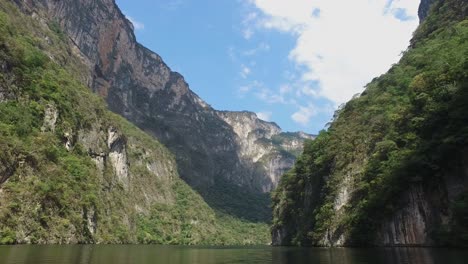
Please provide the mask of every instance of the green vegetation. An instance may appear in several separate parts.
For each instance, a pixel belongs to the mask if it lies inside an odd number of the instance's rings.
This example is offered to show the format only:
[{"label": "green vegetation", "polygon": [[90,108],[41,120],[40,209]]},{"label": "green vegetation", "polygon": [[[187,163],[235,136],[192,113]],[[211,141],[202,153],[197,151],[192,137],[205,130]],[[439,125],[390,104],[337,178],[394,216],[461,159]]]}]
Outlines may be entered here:
[{"label": "green vegetation", "polygon": [[234,245],[257,244],[266,244],[270,241],[268,227],[266,224],[258,224],[239,219],[223,213],[216,213],[204,203],[200,197],[194,195],[193,191],[186,185],[181,182],[175,185],[176,197],[176,206],[169,206],[162,204],[154,206],[149,216],[140,216],[138,224],[139,228],[138,239],[139,243],[173,244],[185,244],[192,245],[196,244],[213,245]]},{"label": "green vegetation", "polygon": [[301,138],[301,136],[299,132],[282,132],[281,134],[275,135],[271,138],[271,142],[279,147],[282,152],[283,156],[291,156],[295,158],[297,158],[301,153],[299,149],[290,150],[286,150],[280,146],[284,144],[291,144],[291,141],[293,141],[297,140]]},{"label": "green vegetation", "polygon": [[255,193],[251,191],[224,181],[219,178],[214,186],[199,191],[204,194],[204,198],[211,207],[224,214],[231,215],[246,221],[262,223],[267,223],[271,222],[271,210],[270,205],[271,201],[268,193]]},{"label": "green vegetation", "polygon": [[[178,177],[174,156],[158,142],[122,118],[108,111],[105,102],[80,82],[86,75],[86,68],[74,57],[58,24],[54,22],[47,26],[21,14],[13,5],[4,0],[0,0],[0,150],[0,244],[29,243],[147,243],[178,244],[267,244],[269,240],[267,225],[248,222],[216,212],[205,203],[202,198]],[[127,159],[124,165],[128,167],[128,183],[121,179],[110,156],[111,152]],[[118,143],[109,144],[108,134],[110,130],[115,130],[119,138]]]},{"label": "green vegetation", "polygon": [[[293,244],[323,244],[322,239],[330,235],[329,230],[335,230],[335,240],[343,233],[351,244],[365,245],[375,243],[377,231],[383,220],[402,207],[398,197],[412,186],[423,186],[425,190],[437,192],[437,186],[443,184],[446,177],[463,174],[464,163],[463,158],[468,148],[468,50],[468,21],[466,17],[468,5],[465,1],[449,0],[439,2],[427,19],[416,32],[411,46],[404,54],[400,62],[392,67],[386,74],[374,79],[360,96],[352,100],[336,113],[334,120],[327,131],[322,131],[315,141],[307,143],[305,150],[292,171],[284,176],[277,191],[273,194],[274,214],[273,230],[287,229],[290,236],[285,240]],[[442,230],[433,232],[432,236],[441,244],[448,244],[447,237],[458,245],[468,244],[468,227],[466,223],[466,193],[446,207],[451,207],[455,216],[448,225],[439,224]],[[338,210],[335,201],[343,184],[347,185],[351,193],[349,202]]]}]

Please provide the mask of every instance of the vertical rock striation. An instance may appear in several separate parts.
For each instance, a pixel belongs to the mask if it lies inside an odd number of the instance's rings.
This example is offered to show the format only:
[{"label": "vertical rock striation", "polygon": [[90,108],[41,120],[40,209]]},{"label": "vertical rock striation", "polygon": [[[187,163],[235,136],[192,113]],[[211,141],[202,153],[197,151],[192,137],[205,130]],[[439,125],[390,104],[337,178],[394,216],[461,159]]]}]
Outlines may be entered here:
[{"label": "vertical rock striation", "polygon": [[468,246],[468,240],[468,138],[466,133],[468,124],[466,101],[468,97],[466,86],[468,82],[466,56],[468,47],[465,43],[468,36],[468,2],[461,0],[422,0],[419,10],[421,24],[415,32],[410,46],[397,64],[393,65],[387,73],[371,81],[362,95],[353,99],[338,111],[328,130],[323,132],[312,142],[306,144],[305,149],[292,170],[282,178],[273,196],[273,219],[272,236],[274,245],[355,246],[369,245],[376,246]]},{"label": "vertical rock striation", "polygon": [[[92,84],[97,80],[102,83],[113,80],[100,80],[92,74],[100,65],[90,67],[94,44],[98,46],[114,45],[115,39],[103,44],[92,36],[99,25],[84,23],[96,19],[102,19],[102,23],[113,19],[115,14],[109,14],[106,4],[114,5],[113,1],[67,1],[65,6],[59,1],[20,1],[0,0],[0,126],[0,244],[32,243],[37,244],[111,243],[203,244],[224,245],[269,243],[266,223],[254,223],[221,214],[208,205],[201,196],[179,178],[174,155],[157,140],[136,127],[120,116],[109,111],[105,102],[82,83]],[[62,11],[81,21],[80,28],[75,33],[93,43],[75,45],[82,37],[68,39],[57,22]],[[184,91],[173,88],[176,96],[184,97]],[[74,20],[63,23],[71,25],[78,22]]]},{"label": "vertical rock striation", "polygon": [[217,113],[225,122],[231,126],[235,134],[234,140],[238,146],[240,146],[238,153],[239,159],[244,163],[246,168],[251,168],[251,180],[257,182],[255,185],[260,186],[262,192],[270,192],[277,186],[280,177],[293,166],[297,155],[301,152],[304,141],[308,139],[313,140],[313,136],[301,132],[295,133],[283,133],[277,124],[260,120],[255,113],[249,112],[242,112],[218,111]]},{"label": "vertical rock striation", "polygon": [[286,152],[300,152],[304,138],[311,138],[303,133],[290,141],[293,145],[258,148],[265,153],[250,154],[252,148],[262,145],[252,142],[271,141],[272,133],[279,134],[279,128],[271,126],[271,131],[266,134],[247,134],[253,131],[260,131],[264,129],[264,123],[255,116],[250,116],[251,124],[260,126],[243,131],[237,129],[227,117],[230,112],[218,112],[206,103],[193,92],[180,74],[172,71],[157,54],[137,43],[132,25],[118,8],[113,0],[65,0],[61,1],[47,0],[14,0],[24,12],[58,23],[70,39],[74,51],[88,68],[88,74],[83,79],[95,92],[105,98],[111,110],[123,116],[164,143],[175,154],[181,177],[191,185],[199,189],[213,186],[217,179],[222,179],[232,184],[244,187],[254,192],[266,192],[274,188],[281,174],[292,166],[294,158]]},{"label": "vertical rock striation", "polygon": [[421,0],[421,2],[418,9],[418,14],[420,22],[422,22],[427,16],[431,7],[431,5],[436,1],[432,0]]}]

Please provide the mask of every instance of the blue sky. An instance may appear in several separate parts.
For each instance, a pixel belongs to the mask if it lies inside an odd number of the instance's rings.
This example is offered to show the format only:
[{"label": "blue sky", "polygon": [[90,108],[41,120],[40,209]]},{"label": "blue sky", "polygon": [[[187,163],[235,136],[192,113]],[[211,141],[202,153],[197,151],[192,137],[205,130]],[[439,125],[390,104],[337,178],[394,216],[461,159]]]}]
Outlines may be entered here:
[{"label": "blue sky", "polygon": [[316,134],[330,120],[336,107],[350,99],[353,95],[362,91],[364,85],[374,77],[385,72],[407,46],[412,32],[417,25],[417,10],[418,0],[357,0],[353,1],[331,0],[124,0],[117,0],[117,4],[133,23],[138,41],[160,55],[171,68],[183,75],[193,91],[215,108],[221,110],[247,110],[255,112],[263,119],[276,122],[286,131],[303,131]]}]

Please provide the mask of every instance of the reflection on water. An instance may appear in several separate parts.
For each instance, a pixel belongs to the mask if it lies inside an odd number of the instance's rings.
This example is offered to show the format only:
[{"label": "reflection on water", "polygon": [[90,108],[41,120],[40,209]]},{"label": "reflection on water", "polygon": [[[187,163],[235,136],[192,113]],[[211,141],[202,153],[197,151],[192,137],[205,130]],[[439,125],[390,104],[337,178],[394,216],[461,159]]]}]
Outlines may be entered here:
[{"label": "reflection on water", "polygon": [[78,245],[76,246],[6,246],[0,247],[0,264],[34,264],[38,263],[53,264],[125,264],[129,263],[156,264],[176,263],[185,264],[209,264],[220,263],[224,264],[245,263],[273,263],[283,264],[287,263],[330,264],[379,264],[436,264],[440,263],[449,264],[468,264],[468,250],[421,248],[385,248],[353,249],[335,248],[331,249],[323,248],[298,248],[276,247],[193,247],[171,246],[118,245]]}]

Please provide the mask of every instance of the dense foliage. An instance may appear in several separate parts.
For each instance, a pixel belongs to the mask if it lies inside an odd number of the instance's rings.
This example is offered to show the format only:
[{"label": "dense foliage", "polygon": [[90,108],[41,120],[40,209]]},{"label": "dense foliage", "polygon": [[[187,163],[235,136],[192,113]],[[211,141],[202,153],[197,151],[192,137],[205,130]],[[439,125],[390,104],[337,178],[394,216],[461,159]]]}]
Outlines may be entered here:
[{"label": "dense foliage", "polygon": [[[269,243],[268,228],[265,224],[251,223],[216,212],[206,204],[202,198],[178,177],[175,168],[158,177],[151,174],[145,163],[156,162],[160,166],[170,168],[175,166],[174,157],[159,143],[120,117],[109,112],[104,102],[80,82],[86,78],[86,70],[70,49],[65,36],[56,23],[45,24],[22,14],[12,5],[2,0],[0,6],[0,244],[27,243],[147,243],[180,244],[263,244]],[[111,151],[102,137],[110,127],[116,128],[126,146],[129,170],[134,186],[126,187],[117,179],[116,173],[108,161],[103,160],[104,168],[99,169],[92,157],[99,154],[92,153],[82,145],[83,140],[97,130],[94,141],[105,152]],[[153,193],[140,193],[147,185],[155,189]],[[149,211],[145,209],[145,202],[152,200]],[[58,114],[53,121],[55,109]]]},{"label": "dense foliage", "polygon": [[218,211],[247,221],[263,223],[270,223],[272,215],[270,205],[271,201],[268,193],[255,193],[242,187],[231,184],[221,179],[217,179],[216,184],[210,187],[199,190],[204,194],[204,198],[210,206]]},{"label": "dense foliage", "polygon": [[264,244],[269,243],[268,226],[264,223],[260,224],[251,222],[220,212],[215,212],[204,203],[200,198],[194,199],[193,190],[184,183],[180,182],[175,185],[176,195],[176,206],[161,204],[156,205],[148,216],[141,216],[138,220],[138,241],[141,243],[172,244],[185,244],[192,245],[196,244],[211,245],[241,245]]},{"label": "dense foliage", "polygon": [[[327,131],[322,131],[315,141],[307,143],[304,152],[291,172],[283,176],[279,187],[273,196],[274,212],[273,231],[287,230],[286,243],[324,245],[324,239],[330,236],[329,230],[334,230],[337,237],[344,233],[350,244],[374,244],[376,233],[383,220],[401,207],[398,197],[412,186],[422,186],[427,190],[436,189],[450,174],[463,175],[468,149],[468,39],[467,1],[447,0],[436,3],[429,16],[416,31],[410,47],[403,55],[401,60],[385,74],[373,80],[362,94],[349,102],[336,113],[333,121]],[[448,223],[439,223],[439,227],[430,234],[439,244],[468,244],[467,197],[467,192],[446,206],[455,213]],[[350,197],[343,207],[338,202],[343,195],[344,185]]]}]

